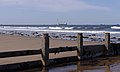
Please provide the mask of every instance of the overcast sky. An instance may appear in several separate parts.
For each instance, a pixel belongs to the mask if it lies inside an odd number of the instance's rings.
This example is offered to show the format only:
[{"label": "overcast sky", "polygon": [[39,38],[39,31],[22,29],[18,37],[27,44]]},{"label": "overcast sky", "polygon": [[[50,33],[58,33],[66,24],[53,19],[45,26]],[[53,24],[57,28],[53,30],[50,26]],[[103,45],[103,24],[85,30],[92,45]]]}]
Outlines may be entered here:
[{"label": "overcast sky", "polygon": [[54,24],[68,22],[68,24],[99,24],[103,23],[110,24],[115,24],[120,23],[120,0],[0,0],[0,24]]}]

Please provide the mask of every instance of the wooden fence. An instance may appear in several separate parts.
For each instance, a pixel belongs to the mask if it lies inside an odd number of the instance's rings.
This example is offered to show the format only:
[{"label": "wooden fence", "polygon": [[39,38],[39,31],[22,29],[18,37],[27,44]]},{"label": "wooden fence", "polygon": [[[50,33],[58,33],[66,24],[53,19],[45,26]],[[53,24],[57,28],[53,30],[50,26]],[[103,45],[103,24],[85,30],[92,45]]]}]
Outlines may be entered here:
[{"label": "wooden fence", "polygon": [[[119,55],[120,53],[120,44],[118,43],[110,43],[110,33],[105,33],[105,44],[101,45],[89,45],[83,46],[83,37],[82,33],[78,33],[77,40],[77,44],[78,42],[77,46],[69,47],[65,47],[53,48],[49,48],[49,35],[47,34],[43,34],[43,48],[38,50],[30,50],[18,51],[4,52],[0,52],[0,58],[2,58],[14,57],[21,56],[34,55],[41,54],[42,56],[42,60],[35,61],[25,62],[12,64],[0,65],[0,71],[7,70],[11,70],[22,69],[41,66],[43,67],[44,66],[48,66],[54,64],[58,64],[63,63],[76,61],[81,60],[88,59],[92,59],[96,57],[106,56],[115,55]],[[57,53],[62,52],[66,52],[68,51],[77,51],[77,56],[64,57],[64,58],[49,59],[49,53]]]}]

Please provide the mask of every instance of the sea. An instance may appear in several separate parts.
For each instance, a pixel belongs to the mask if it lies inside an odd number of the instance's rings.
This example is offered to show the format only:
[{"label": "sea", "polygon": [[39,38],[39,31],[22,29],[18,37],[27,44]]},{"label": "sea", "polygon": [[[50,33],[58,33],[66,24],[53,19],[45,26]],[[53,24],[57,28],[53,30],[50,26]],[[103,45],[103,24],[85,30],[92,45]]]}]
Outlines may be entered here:
[{"label": "sea", "polygon": [[0,25],[0,30],[4,30],[8,31],[6,30],[17,31],[33,31],[42,32],[42,31],[47,33],[48,32],[57,32],[61,33],[59,32],[72,33],[101,33],[108,32],[112,34],[117,33],[119,34],[120,32],[120,25],[104,25],[100,24],[102,25]]},{"label": "sea", "polygon": [[[69,36],[76,36],[78,32],[79,33],[83,33],[84,35],[85,36],[97,38],[96,40],[98,41],[104,40],[104,33],[110,33],[111,37],[111,42],[120,42],[120,25],[106,25],[102,24],[100,25],[0,25],[0,34],[4,34],[17,35],[29,36],[34,37],[41,36],[42,33],[50,33],[48,34],[52,37],[54,37],[56,36],[60,38],[61,36],[62,38],[62,39],[75,40],[73,39],[67,38]],[[19,72],[120,72],[120,56],[117,56],[113,57],[108,57],[97,59],[88,60],[76,62],[63,64],[57,65],[53,65],[55,66],[45,68],[45,67],[42,68],[38,67],[40,68],[35,68],[27,70],[21,71]],[[88,38],[83,40],[88,41],[94,40],[96,39],[90,38]],[[66,38],[64,38],[65,37],[66,35]]]},{"label": "sea", "polygon": [[111,42],[120,42],[120,25],[116,24],[118,25],[103,25],[105,24],[97,25],[65,25],[67,24],[63,25],[65,24],[59,25],[61,24],[58,24],[54,25],[0,25],[0,33],[3,34],[18,35],[26,36],[37,37],[42,36],[43,33],[50,33],[48,34],[52,37],[58,37],[62,39],[71,40],[75,40],[77,39],[72,37],[71,39],[69,36],[75,36],[79,33],[83,33],[83,35],[87,38],[84,38],[84,41],[103,41],[105,37],[105,35],[104,37],[105,33],[110,33],[111,37],[110,35],[111,39]]}]

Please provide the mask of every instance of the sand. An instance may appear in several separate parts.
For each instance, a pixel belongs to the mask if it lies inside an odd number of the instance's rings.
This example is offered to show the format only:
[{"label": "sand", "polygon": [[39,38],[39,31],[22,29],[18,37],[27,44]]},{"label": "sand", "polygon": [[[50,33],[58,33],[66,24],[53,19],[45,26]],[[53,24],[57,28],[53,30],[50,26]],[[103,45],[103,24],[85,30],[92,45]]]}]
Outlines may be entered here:
[{"label": "sand", "polygon": [[[30,37],[17,36],[9,35],[0,35],[0,52],[16,51],[23,50],[37,50],[41,48],[42,48],[42,38],[40,37],[36,38]],[[14,57],[4,58],[0,58],[0,65],[7,64],[22,62],[30,61],[39,60],[41,59],[41,55],[32,55],[28,56],[22,56]],[[77,46],[77,41],[64,40],[60,39],[51,39],[50,37],[50,48],[62,47],[69,46]],[[65,52],[61,53],[54,55],[56,54],[50,54],[50,58],[56,58],[69,56],[73,56],[77,55],[77,52],[75,51],[71,51],[73,52]],[[99,44],[103,44],[103,42],[84,42],[84,45],[92,45]]]}]

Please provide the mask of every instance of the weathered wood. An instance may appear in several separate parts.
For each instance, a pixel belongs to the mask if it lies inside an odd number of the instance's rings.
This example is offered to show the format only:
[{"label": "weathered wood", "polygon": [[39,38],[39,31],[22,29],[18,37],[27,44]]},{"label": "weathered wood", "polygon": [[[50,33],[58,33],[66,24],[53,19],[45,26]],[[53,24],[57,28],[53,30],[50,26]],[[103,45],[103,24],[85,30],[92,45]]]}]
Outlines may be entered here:
[{"label": "weathered wood", "polygon": [[[41,54],[43,53],[39,50],[24,50],[22,51],[16,51],[4,52],[0,52],[0,58],[12,57],[21,56],[34,55]],[[70,47],[65,47],[51,48],[49,49],[49,53],[56,53],[63,52],[72,51],[76,51],[77,50],[77,46],[72,46]],[[97,48],[95,47],[102,49],[106,47],[103,45],[86,45],[88,46],[83,46],[84,50],[86,50],[87,48],[88,51],[92,49],[90,48],[95,49]],[[113,44],[112,44],[113,46],[115,45]],[[118,45],[118,44],[114,44],[117,45]],[[96,51],[97,51],[97,50],[96,49]],[[84,54],[84,53],[83,52],[83,54]],[[119,45],[120,45],[120,44],[119,44]]]},{"label": "weathered wood", "polygon": [[120,43],[111,43],[111,46],[109,51],[109,55],[120,55]]},{"label": "weathered wood", "polygon": [[105,56],[105,52],[104,52],[106,49],[105,45],[85,45],[87,46],[83,46],[84,50],[82,57],[84,59],[91,59],[102,56]]},{"label": "weathered wood", "polygon": [[21,56],[34,55],[41,54],[41,51],[39,50],[24,50],[22,51],[16,51],[4,52],[0,52],[0,58],[12,57]]},{"label": "weathered wood", "polygon": [[77,44],[78,42],[77,46],[78,50],[77,51],[78,59],[82,59],[83,49],[83,34],[82,33],[78,33],[77,38]]},{"label": "weathered wood", "polygon": [[15,71],[16,72],[18,70],[22,70],[34,68],[38,67],[40,67],[38,68],[43,67],[42,63],[39,59],[38,61],[34,61],[24,62],[11,64],[0,65],[0,72],[14,72]]},{"label": "weathered wood", "polygon": [[49,53],[57,53],[62,52],[73,51],[77,50],[77,46],[72,46],[74,47],[63,47],[55,48],[51,48],[49,49]]},{"label": "weathered wood", "polygon": [[[42,49],[38,50],[30,50],[18,51],[4,52],[0,52],[0,58],[12,57],[21,56],[33,55],[40,54],[42,55],[43,60],[40,61],[40,62],[42,61],[42,64],[40,65],[45,66],[56,64],[59,64],[68,62],[72,62],[82,59],[88,59],[97,57],[104,56],[110,54],[108,53],[109,49],[112,54],[112,51],[114,56],[116,53],[116,55],[120,54],[120,44],[110,44],[110,33],[105,33],[105,44],[103,45],[87,45],[83,46],[83,37],[82,33],[78,33],[77,40],[78,45],[77,46],[69,47],[63,47],[53,48],[49,48],[49,36],[48,34],[44,34],[43,37],[43,45]],[[77,50],[77,54],[79,55],[75,56],[67,57],[52,59],[49,59],[49,53],[56,53],[70,51],[74,51]],[[24,64],[28,64],[30,67],[31,65],[30,63],[30,65],[27,63],[26,62],[22,63],[11,64],[5,65],[0,65],[0,70],[11,69],[15,69],[13,68],[17,69],[17,66],[19,70],[20,68],[18,67],[26,67],[24,68],[28,67]],[[105,50],[107,53],[107,54],[104,52]],[[35,63],[37,62],[32,62]],[[8,66],[9,68],[6,67]]]},{"label": "weathered wood", "polygon": [[110,33],[105,33],[105,45],[107,52],[106,50],[106,54],[108,54],[110,50]]},{"label": "weathered wood", "polygon": [[[0,72],[9,72],[7,71],[11,72],[19,70],[29,69],[34,68],[40,67],[38,68],[43,68],[43,64],[41,60],[36,60],[38,61],[33,61],[25,62],[10,64],[0,65]],[[72,56],[70,57],[64,57],[60,58],[50,59],[50,63],[49,61],[50,66],[52,66],[56,64],[66,63],[78,61],[78,60],[77,56]],[[41,72],[43,69],[40,69]]]},{"label": "weathered wood", "polygon": [[57,64],[66,63],[78,61],[78,60],[77,56],[71,56],[69,57],[64,57],[60,58],[50,59],[50,63],[49,61],[50,65]]},{"label": "weathered wood", "polygon": [[49,35],[46,33],[47,34],[43,34],[43,45],[42,52],[43,64],[44,66],[48,66],[49,64]]}]

